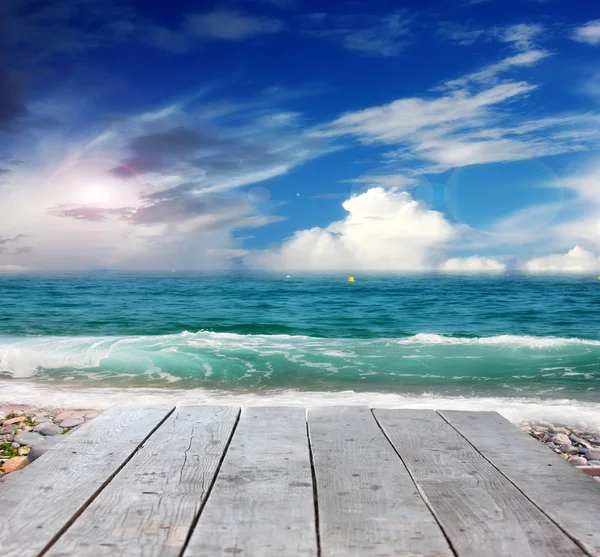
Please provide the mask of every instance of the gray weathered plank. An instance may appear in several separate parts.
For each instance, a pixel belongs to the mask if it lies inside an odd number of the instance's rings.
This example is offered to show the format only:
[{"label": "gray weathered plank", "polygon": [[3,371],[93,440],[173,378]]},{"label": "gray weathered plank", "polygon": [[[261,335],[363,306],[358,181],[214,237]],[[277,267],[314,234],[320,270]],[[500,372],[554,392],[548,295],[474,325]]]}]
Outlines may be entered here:
[{"label": "gray weathered plank", "polygon": [[421,497],[404,465],[377,424],[369,408],[363,407],[328,407],[308,410],[309,435],[316,480],[321,553],[322,557],[362,557],[366,555],[390,555],[442,557],[453,555],[439,525]]},{"label": "gray weathered plank", "polygon": [[181,407],[171,414],[159,428],[48,552],[46,557],[64,557],[76,555],[144,557],[158,556],[167,557],[179,555],[204,500],[208,493],[235,425],[239,412],[239,408],[199,407]]},{"label": "gray weathered plank", "polygon": [[585,553],[461,436],[434,411],[424,410],[374,410],[375,415],[428,501],[459,557],[504,557],[508,555],[523,557],[582,557]]},{"label": "gray weathered plank", "polygon": [[145,440],[174,409],[170,406],[137,407],[131,406],[113,407],[75,432],[31,465],[0,484],[0,504],[3,514],[0,524],[0,554],[4,557],[34,557],[45,548],[96,495]]},{"label": "gray weathered plank", "polygon": [[317,551],[311,469],[304,408],[249,408],[244,409],[215,484],[184,554],[185,557],[209,557],[239,555],[267,557],[317,556]]},{"label": "gray weathered plank", "polygon": [[581,472],[495,412],[440,411],[439,413],[485,457],[518,487],[521,491],[576,540],[592,555],[600,557],[600,530],[598,522],[600,515],[600,484]]}]

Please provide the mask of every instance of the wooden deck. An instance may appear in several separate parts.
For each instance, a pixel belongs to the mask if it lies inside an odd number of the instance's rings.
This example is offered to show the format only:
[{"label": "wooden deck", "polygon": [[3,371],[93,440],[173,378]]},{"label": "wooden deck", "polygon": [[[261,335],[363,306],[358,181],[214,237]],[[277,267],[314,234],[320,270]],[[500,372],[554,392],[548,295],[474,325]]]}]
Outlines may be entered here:
[{"label": "wooden deck", "polygon": [[600,485],[494,412],[381,410],[358,407],[288,408],[173,407],[121,407],[109,410],[70,435],[27,468],[0,482],[0,557],[124,556],[323,557],[393,556],[450,557],[543,557],[600,556]]}]

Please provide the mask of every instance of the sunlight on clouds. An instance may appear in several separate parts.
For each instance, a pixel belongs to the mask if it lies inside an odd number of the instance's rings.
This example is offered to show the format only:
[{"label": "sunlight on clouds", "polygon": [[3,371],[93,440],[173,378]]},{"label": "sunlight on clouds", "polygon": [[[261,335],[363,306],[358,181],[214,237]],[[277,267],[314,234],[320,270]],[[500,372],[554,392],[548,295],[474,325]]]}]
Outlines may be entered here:
[{"label": "sunlight on clouds", "polygon": [[332,223],[324,228],[315,228],[297,231],[278,248],[250,253],[246,258],[246,263],[253,268],[270,269],[350,270],[366,269],[373,270],[412,270],[430,268],[436,264],[436,259],[441,248],[458,233],[441,213],[431,210],[414,200],[408,192],[374,187],[360,195],[348,199],[341,204],[348,214],[343,220]]}]

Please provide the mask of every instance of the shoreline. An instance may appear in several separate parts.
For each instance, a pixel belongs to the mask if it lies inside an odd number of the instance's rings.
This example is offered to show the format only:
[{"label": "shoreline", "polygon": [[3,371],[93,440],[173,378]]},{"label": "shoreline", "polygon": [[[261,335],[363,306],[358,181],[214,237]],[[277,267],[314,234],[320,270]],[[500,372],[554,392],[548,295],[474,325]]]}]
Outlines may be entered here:
[{"label": "shoreline", "polygon": [[199,388],[194,389],[129,387],[101,387],[69,385],[64,383],[55,386],[50,383],[13,380],[1,382],[0,405],[24,405],[68,409],[88,408],[106,409],[113,405],[126,404],[154,405],[159,404],[188,405],[234,405],[243,407],[260,406],[302,406],[307,407],[345,405],[361,405],[379,408],[429,409],[442,410],[496,411],[516,425],[524,421],[544,421],[575,426],[577,422],[584,422],[593,428],[600,430],[600,403],[570,398],[548,398],[517,396],[447,396],[430,393],[417,394],[352,390],[322,391],[291,389],[273,389],[260,391],[240,390],[226,390]]}]

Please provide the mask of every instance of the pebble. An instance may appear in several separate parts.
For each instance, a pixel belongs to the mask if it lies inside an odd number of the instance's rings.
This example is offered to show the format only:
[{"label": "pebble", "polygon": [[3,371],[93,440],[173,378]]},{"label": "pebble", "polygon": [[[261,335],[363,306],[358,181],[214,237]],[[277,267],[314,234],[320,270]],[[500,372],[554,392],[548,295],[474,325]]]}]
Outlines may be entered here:
[{"label": "pebble", "polygon": [[585,455],[588,460],[600,460],[600,449],[589,449],[585,451]]},{"label": "pebble", "polygon": [[31,447],[32,447],[39,443],[44,441],[44,436],[39,433],[35,432],[25,432],[21,433],[15,437],[15,441],[21,445],[25,445]]},{"label": "pebble", "polygon": [[30,464],[30,462],[27,456],[16,456],[4,462],[2,466],[2,471],[6,473],[15,472],[13,471],[19,470],[25,467]]},{"label": "pebble", "polygon": [[567,434],[560,433],[556,433],[556,434],[552,436],[552,441],[556,444],[560,446],[561,445],[571,445],[572,443]]},{"label": "pebble", "polygon": [[582,446],[587,449],[590,449],[591,447],[589,444],[582,439],[573,434],[572,434],[568,436],[570,437],[569,438],[574,444],[578,444]]},{"label": "pebble", "polygon": [[570,431],[567,429],[563,427],[559,427],[555,428],[555,433],[558,434],[563,434],[567,436],[570,434]]},{"label": "pebble", "polygon": [[25,418],[21,416],[9,419],[4,421],[4,425],[6,426],[10,425],[21,424],[25,422]]},{"label": "pebble", "polygon": [[579,451],[578,450],[577,448],[569,444],[561,444],[559,448],[561,452],[562,452],[568,455],[577,455]]},{"label": "pebble", "polygon": [[600,460],[589,460],[588,463],[589,465],[596,466],[600,466]]},{"label": "pebble", "polygon": [[568,461],[572,464],[578,466],[584,466],[588,464],[588,462],[585,458],[577,456],[573,456],[568,459]]},{"label": "pebble", "polygon": [[53,447],[65,437],[63,436],[52,436],[54,437],[49,437],[42,443],[37,444],[36,446],[32,448],[28,454],[28,459],[32,462],[44,454]]},{"label": "pebble", "polygon": [[61,421],[60,426],[63,428],[70,428],[75,427],[81,424],[85,421],[83,418],[70,418],[65,420]]},{"label": "pebble", "polygon": [[589,466],[578,466],[579,469],[584,472],[591,476],[594,476],[599,477],[600,475],[600,466],[591,466],[587,465]]},{"label": "pebble", "polygon": [[52,423],[52,420],[46,415],[35,415],[32,420],[34,423],[39,424],[43,423],[48,422]]},{"label": "pebble", "polygon": [[34,427],[34,432],[38,432],[45,436],[52,436],[61,434],[64,429],[56,425],[51,422],[44,422]]}]

